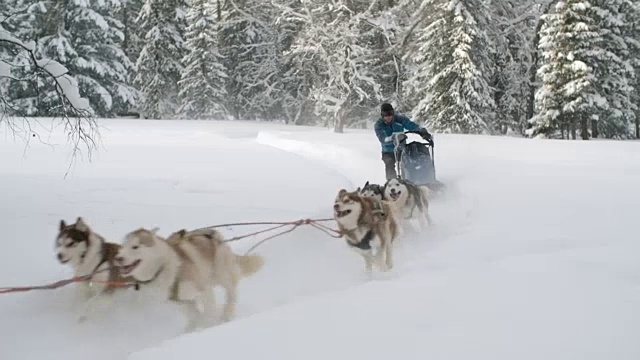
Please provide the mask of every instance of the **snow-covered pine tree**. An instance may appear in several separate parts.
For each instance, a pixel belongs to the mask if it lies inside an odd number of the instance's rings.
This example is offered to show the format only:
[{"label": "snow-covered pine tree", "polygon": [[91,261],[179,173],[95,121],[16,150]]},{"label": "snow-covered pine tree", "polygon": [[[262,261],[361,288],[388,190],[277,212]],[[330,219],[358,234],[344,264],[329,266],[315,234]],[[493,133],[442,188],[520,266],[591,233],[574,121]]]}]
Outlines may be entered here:
[{"label": "snow-covered pine tree", "polygon": [[34,41],[44,34],[39,33],[40,28],[39,24],[44,18],[47,7],[47,0],[4,0],[0,2],[0,20],[5,30],[9,31],[18,38],[24,41]]},{"label": "snow-covered pine tree", "polygon": [[[9,46],[0,40],[0,123],[6,115],[12,115],[14,112],[8,89],[11,82],[12,74],[16,56],[15,51],[11,51]],[[15,30],[7,20],[11,18],[12,12],[16,5],[14,0],[7,0],[0,3],[0,33],[7,35]]]},{"label": "snow-covered pine tree", "polygon": [[[11,104],[14,114],[22,116],[56,116],[64,114],[60,111],[60,104],[57,100],[54,83],[34,67],[31,59],[20,50],[11,52],[12,76],[4,83],[7,89],[4,98]],[[34,43],[33,53],[38,56],[38,45],[36,41],[47,34],[51,24],[49,17],[54,8],[49,9],[46,0],[15,0],[7,5],[5,15],[2,23],[4,27],[22,41]],[[9,51],[10,47],[3,47]]]},{"label": "snow-covered pine tree", "polygon": [[[4,31],[10,32],[15,35],[16,28],[16,24],[15,20],[16,16],[21,16],[18,14],[26,12],[26,7],[20,2],[23,0],[3,0],[0,4],[0,26],[2,26]],[[0,47],[0,51],[6,51],[8,46]],[[25,23],[24,25],[29,25]]]},{"label": "snow-covered pine tree", "polygon": [[[596,136],[601,133],[608,138],[626,138],[630,135],[629,126],[633,121],[634,117],[633,106],[630,95],[633,89],[630,84],[634,74],[629,59],[629,49],[624,34],[626,24],[625,15],[623,6],[630,0],[591,0],[595,19],[600,29],[599,33],[602,39],[601,48],[593,65],[598,77],[597,86],[599,94],[607,100],[607,107],[599,114],[600,120],[591,122],[591,135]],[[586,131],[583,123],[583,133]],[[588,134],[584,133],[583,138]]]},{"label": "snow-covered pine tree", "polygon": [[487,51],[490,41],[487,34],[490,15],[483,0],[425,0],[420,8],[420,12],[429,11],[435,20],[418,29],[416,36],[420,45],[416,52],[409,60],[416,64],[414,74],[407,82],[407,86],[417,105],[412,112],[416,120],[426,122],[428,128],[438,132],[459,133],[493,133],[494,107],[493,93],[488,83],[492,70],[492,64]]},{"label": "snow-covered pine tree", "polygon": [[490,2],[489,6],[492,16],[489,32],[493,45],[487,50],[493,59],[494,70],[490,86],[495,89],[494,98],[496,105],[496,114],[494,126],[497,132],[504,134],[510,130],[523,135],[526,128],[526,101],[529,93],[528,72],[532,65],[533,55],[528,48],[533,39],[537,16],[535,0],[506,0]]},{"label": "snow-covered pine tree", "polygon": [[630,64],[634,71],[635,75],[631,80],[631,84],[634,88],[631,92],[631,109],[635,115],[634,119],[635,137],[640,139],[640,2],[636,1],[628,1],[623,4],[622,13],[626,15],[624,34],[625,40],[629,48],[628,57]]},{"label": "snow-covered pine tree", "polygon": [[121,47],[131,63],[131,67],[128,70],[125,83],[133,89],[135,97],[135,103],[133,102],[126,108],[121,110],[124,113],[135,112],[138,107],[141,95],[134,85],[134,78],[136,74],[135,69],[135,64],[140,54],[143,44],[143,35],[141,31],[140,23],[137,21],[145,0],[120,0],[120,5],[117,9],[115,15],[117,19],[121,22],[123,26],[122,30],[123,36]]},{"label": "snow-covered pine tree", "polygon": [[278,35],[277,52],[279,60],[277,85],[280,96],[279,113],[284,118],[285,122],[298,125],[314,122],[313,106],[309,96],[310,90],[317,74],[314,66],[306,61],[303,54],[292,49],[295,40],[305,26],[307,26],[306,17],[298,16],[306,10],[299,0],[272,0],[274,18],[272,20],[273,27]]},{"label": "snow-covered pine tree", "polygon": [[179,94],[181,103],[179,111],[181,118],[204,119],[220,119],[226,117],[226,111],[224,104],[226,94],[225,85],[227,78],[218,46],[218,22],[216,18],[217,10],[214,3],[209,0],[192,0],[191,6],[186,17],[188,25],[185,36],[188,53],[183,60],[185,69],[179,82]]},{"label": "snow-covered pine tree", "polygon": [[298,14],[306,24],[293,45],[291,52],[300,58],[305,59],[306,66],[313,67],[316,72],[310,94],[315,104],[315,111],[327,124],[332,123],[334,131],[342,132],[344,127],[355,122],[370,120],[372,105],[377,105],[381,99],[380,85],[376,80],[371,65],[376,53],[371,51],[372,45],[363,38],[375,25],[368,22],[374,2],[366,1],[350,1],[336,0],[329,2],[321,2],[302,0],[305,11]]},{"label": "snow-covered pine tree", "polygon": [[269,2],[258,0],[227,0],[222,11],[221,34],[220,50],[225,59],[224,64],[229,78],[227,82],[228,103],[226,107],[235,119],[274,119],[274,108],[277,107],[279,95],[277,86],[279,70],[279,58],[276,52],[278,41],[278,35],[272,26],[272,12],[273,8]]},{"label": "snow-covered pine tree", "polygon": [[137,21],[144,36],[144,44],[135,65],[136,73],[133,82],[141,93],[141,99],[139,107],[144,116],[150,118],[173,118],[176,114],[179,104],[178,91],[176,85],[180,79],[184,68],[181,62],[187,52],[184,43],[184,24],[183,19],[184,2],[180,0],[145,0]]},{"label": "snow-covered pine tree", "polygon": [[144,42],[140,30],[140,25],[137,21],[144,3],[144,0],[120,0],[121,4],[117,12],[117,18],[123,25],[122,31],[124,38],[122,42],[122,48],[130,60],[135,63],[138,58]]},{"label": "snow-covered pine tree", "polygon": [[[366,66],[371,75],[380,86],[380,97],[388,102],[394,103],[397,109],[407,110],[408,106],[403,95],[403,83],[407,76],[407,71],[402,60],[402,47],[398,46],[402,39],[403,29],[410,25],[410,17],[407,12],[407,8],[408,2],[402,3],[393,0],[389,1],[375,1],[362,14],[363,24],[370,24],[364,27],[360,37],[369,47],[372,55]],[[375,120],[379,115],[379,104],[375,104],[376,99],[372,97],[370,106],[371,120]]]},{"label": "snow-covered pine tree", "polygon": [[526,100],[526,124],[524,124],[525,129],[531,128],[530,120],[535,116],[536,93],[538,86],[538,70],[541,65],[540,63],[541,51],[539,44],[541,36],[542,27],[544,24],[543,16],[549,13],[554,8],[555,4],[558,0],[535,0],[536,4],[534,7],[536,14],[536,18],[535,25],[533,29],[533,35],[527,50],[530,55],[531,61],[531,65],[528,69],[527,73],[528,83],[528,92]]},{"label": "snow-covered pine tree", "polygon": [[418,32],[428,24],[432,23],[440,18],[440,14],[430,11],[434,5],[431,1],[417,0],[400,0],[393,12],[401,22],[400,23],[401,29],[393,46],[393,50],[398,55],[401,68],[398,87],[399,91],[395,96],[398,100],[397,106],[404,108],[404,112],[414,109],[421,100],[411,93],[412,89],[407,86],[408,82],[415,74],[419,66],[414,57],[420,55],[420,48],[422,44],[417,36],[421,34]]},{"label": "snow-covered pine tree", "polygon": [[[617,54],[623,52],[620,46],[620,18],[616,1],[584,0],[568,0],[558,2],[554,12],[544,16],[545,23],[539,47],[543,50],[543,65],[540,69],[543,85],[536,95],[538,113],[531,121],[533,126],[529,131],[530,135],[552,136],[559,131],[563,134],[569,134],[575,140],[579,126],[582,139],[589,139],[589,125],[593,125],[592,131],[599,129],[606,137],[625,137],[627,132],[626,125],[629,111],[621,108],[622,104],[629,104],[621,92],[630,90],[626,76],[624,60]],[[593,126],[598,121],[597,129]]]},{"label": "snow-covered pine tree", "polygon": [[[318,102],[312,95],[311,91],[318,84],[326,83],[332,76],[326,71],[327,65],[324,57],[320,55],[318,42],[325,38],[316,36],[322,29],[322,21],[333,20],[329,12],[338,8],[337,3],[331,5],[315,4],[309,7],[313,3],[294,0],[277,0],[272,2],[275,6],[277,15],[274,22],[280,38],[281,70],[278,83],[281,87],[283,102],[282,110],[286,118],[292,119],[294,123],[317,123],[313,109],[333,119],[333,114],[322,111],[323,105],[317,106]],[[371,83],[380,85],[379,94],[359,103],[348,116],[347,120],[350,126],[366,126],[367,122],[374,120],[378,113],[379,98],[398,103],[402,102],[398,94],[401,90],[401,78],[403,70],[398,50],[393,46],[402,25],[402,7],[394,1],[377,1],[354,3],[350,5],[356,8],[358,26],[354,27],[359,43],[366,47],[368,54],[367,59],[358,65],[362,73],[368,76]],[[325,42],[323,46],[328,50],[331,44]],[[314,30],[313,25],[319,29]]]},{"label": "snow-covered pine tree", "polygon": [[57,2],[48,6],[42,30],[43,36],[39,40],[39,54],[57,61],[66,66],[78,81],[81,95],[88,98],[97,115],[103,117],[112,117],[135,102],[134,90],[126,84],[126,76],[133,65],[121,48],[123,35],[121,30],[123,26],[113,15],[118,4],[118,0],[71,0],[63,2]]}]

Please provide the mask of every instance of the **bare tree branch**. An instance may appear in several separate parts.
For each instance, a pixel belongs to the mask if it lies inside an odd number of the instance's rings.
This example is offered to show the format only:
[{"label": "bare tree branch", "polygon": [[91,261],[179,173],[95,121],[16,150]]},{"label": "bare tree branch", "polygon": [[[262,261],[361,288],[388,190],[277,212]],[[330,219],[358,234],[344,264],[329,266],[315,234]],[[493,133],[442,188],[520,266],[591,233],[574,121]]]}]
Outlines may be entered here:
[{"label": "bare tree branch", "polygon": [[[19,79],[12,76],[10,69],[15,66],[9,61],[0,58],[0,65],[4,65],[4,71],[0,66],[0,80],[5,79],[28,82],[32,84],[39,96],[40,94],[37,84],[39,79],[44,79],[45,82],[53,85],[57,105],[49,110],[59,109],[60,113],[59,117],[72,148],[71,155],[72,162],[64,175],[67,176],[72,164],[85,149],[90,162],[93,149],[97,149],[97,143],[99,139],[99,132],[97,122],[87,99],[80,96],[77,82],[60,63],[50,59],[40,59],[36,57],[33,43],[26,44],[0,26],[0,44],[6,45],[25,54],[30,66],[29,71],[34,75],[29,78]],[[27,148],[31,138],[36,138],[44,143],[40,135],[33,128],[31,122],[36,120],[23,114],[19,106],[10,102],[10,98],[3,93],[0,97],[0,124],[5,124],[14,137],[22,132]],[[0,88],[1,93],[5,90]],[[58,119],[55,115],[53,120]]]}]

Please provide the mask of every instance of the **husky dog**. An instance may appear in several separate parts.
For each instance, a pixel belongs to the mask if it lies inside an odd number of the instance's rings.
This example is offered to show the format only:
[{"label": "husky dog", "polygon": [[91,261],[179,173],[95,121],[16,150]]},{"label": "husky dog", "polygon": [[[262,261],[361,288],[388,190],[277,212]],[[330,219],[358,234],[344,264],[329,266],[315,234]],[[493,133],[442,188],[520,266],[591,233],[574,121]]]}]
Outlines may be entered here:
[{"label": "husky dog", "polygon": [[58,234],[56,239],[55,248],[58,261],[64,264],[69,263],[73,268],[75,277],[84,276],[92,274],[88,282],[77,282],[77,300],[85,303],[79,308],[78,321],[82,322],[86,320],[88,314],[97,300],[101,298],[109,303],[113,300],[113,295],[117,289],[126,289],[121,285],[132,283],[132,278],[123,276],[114,264],[114,258],[121,245],[108,242],[88,226],[82,217],[78,217],[74,224],[66,224],[65,220],[60,221]]},{"label": "husky dog", "polygon": [[417,216],[419,221],[421,230],[425,230],[429,224],[433,224],[429,212],[429,207],[428,196],[430,191],[428,187],[416,185],[407,180],[396,177],[388,180],[385,185],[383,198],[388,201],[393,202],[397,208],[402,210],[405,220],[413,219]]},{"label": "husky dog", "polygon": [[[344,189],[340,189],[334,201],[334,218],[337,222],[341,233],[345,236],[347,243],[364,258],[366,272],[371,274],[374,259],[378,268],[383,271],[389,271],[393,266],[393,244],[399,235],[399,229],[396,210],[389,202],[359,195],[357,191],[348,192]],[[373,246],[378,248],[377,254],[373,254]]]},{"label": "husky dog", "polygon": [[[200,325],[205,326],[213,324],[215,308],[214,287],[219,285],[225,288],[227,301],[223,315],[223,321],[230,321],[234,315],[237,298],[237,286],[240,279],[254,274],[264,266],[264,259],[257,255],[236,255],[224,241],[223,237],[218,231],[205,229],[191,231],[181,230],[171,234],[166,240],[157,234],[158,228],[149,230],[140,228],[127,234],[121,248],[116,257],[116,261],[124,274],[132,276],[139,284],[152,286],[159,289],[167,296],[167,300],[182,305],[188,319],[185,331],[190,332]],[[204,309],[200,312],[198,308],[198,300]]]},{"label": "husky dog", "polygon": [[358,187],[357,192],[361,195],[367,197],[372,197],[378,200],[383,200],[384,193],[384,189],[381,185],[377,184],[371,184],[368,180],[362,188]]}]

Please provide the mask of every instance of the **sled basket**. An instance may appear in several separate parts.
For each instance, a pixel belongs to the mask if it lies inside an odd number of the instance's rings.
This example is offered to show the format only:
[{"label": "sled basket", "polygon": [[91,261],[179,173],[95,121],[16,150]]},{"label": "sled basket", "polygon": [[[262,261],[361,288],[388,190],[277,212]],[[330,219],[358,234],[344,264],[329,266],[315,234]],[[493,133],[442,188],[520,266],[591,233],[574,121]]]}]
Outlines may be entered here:
[{"label": "sled basket", "polygon": [[427,142],[414,141],[407,143],[407,134],[419,134],[418,132],[410,131],[405,132],[396,134],[395,141],[394,140],[397,172],[401,178],[417,185],[424,185],[434,190],[441,190],[445,186],[436,177],[435,164],[433,154],[433,143]]}]

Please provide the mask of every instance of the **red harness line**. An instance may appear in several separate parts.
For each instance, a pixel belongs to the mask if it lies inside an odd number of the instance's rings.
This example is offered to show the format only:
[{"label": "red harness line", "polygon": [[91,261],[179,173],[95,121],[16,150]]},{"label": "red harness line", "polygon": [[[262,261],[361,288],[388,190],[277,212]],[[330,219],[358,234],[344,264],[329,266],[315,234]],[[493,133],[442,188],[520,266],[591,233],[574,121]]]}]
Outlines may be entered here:
[{"label": "red harness line", "polygon": [[[235,241],[281,228],[287,226],[291,226],[290,229],[272,235],[262,240],[250,248],[246,253],[247,254],[265,242],[282,235],[291,232],[301,225],[310,225],[330,236],[336,238],[342,237],[341,232],[324,225],[319,222],[333,221],[332,217],[325,219],[303,219],[295,221],[285,222],[256,222],[236,223],[216,225],[203,228],[208,229],[223,227],[250,225],[277,225],[267,229],[235,237],[225,240],[225,242]],[[103,271],[107,271],[111,268],[107,268],[87,275],[70,278],[43,285],[16,287],[0,287],[0,294],[23,292],[35,290],[50,290],[55,289],[77,282],[89,281],[123,287],[135,285],[129,283],[119,282],[91,280],[92,276]]]},{"label": "red harness line", "polygon": [[34,290],[47,290],[59,288],[75,282],[79,282],[86,281],[90,280],[92,276],[96,274],[101,272],[108,271],[109,268],[94,272],[93,273],[82,276],[75,277],[58,281],[53,283],[43,285],[35,286],[13,287],[6,287],[0,288],[0,294],[29,291]]}]

